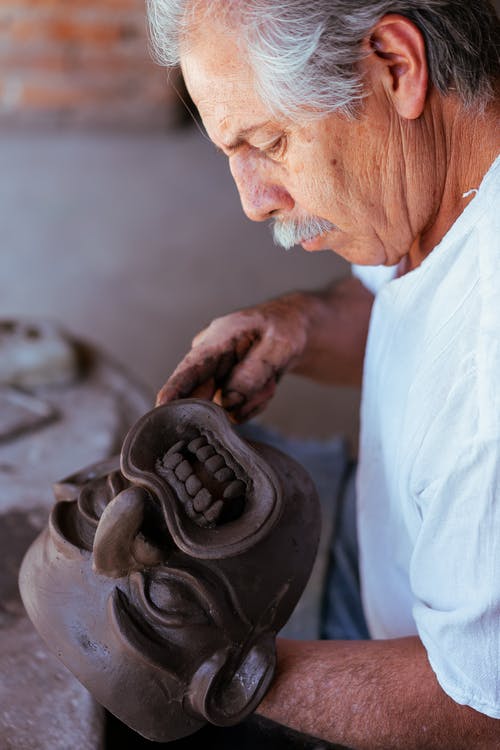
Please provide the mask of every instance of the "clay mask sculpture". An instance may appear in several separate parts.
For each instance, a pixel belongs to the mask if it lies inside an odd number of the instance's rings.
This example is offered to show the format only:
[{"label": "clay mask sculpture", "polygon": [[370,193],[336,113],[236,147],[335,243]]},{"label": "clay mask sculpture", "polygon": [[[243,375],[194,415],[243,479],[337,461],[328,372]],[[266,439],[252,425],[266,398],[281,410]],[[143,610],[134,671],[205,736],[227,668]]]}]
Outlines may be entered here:
[{"label": "clay mask sculpture", "polygon": [[26,609],[43,638],[100,703],[133,729],[151,740],[168,741],[190,734],[207,722],[224,726],[239,722],[257,707],[272,679],[275,666],[275,635],[288,619],[307,581],[314,559],[319,533],[319,512],[312,482],[300,466],[268,445],[245,443],[233,430],[222,409],[208,402],[191,399],[164,405],[145,415],[128,433],[119,459],[100,464],[56,486],[56,501],[47,527],[28,551],[21,568],[20,587]]}]

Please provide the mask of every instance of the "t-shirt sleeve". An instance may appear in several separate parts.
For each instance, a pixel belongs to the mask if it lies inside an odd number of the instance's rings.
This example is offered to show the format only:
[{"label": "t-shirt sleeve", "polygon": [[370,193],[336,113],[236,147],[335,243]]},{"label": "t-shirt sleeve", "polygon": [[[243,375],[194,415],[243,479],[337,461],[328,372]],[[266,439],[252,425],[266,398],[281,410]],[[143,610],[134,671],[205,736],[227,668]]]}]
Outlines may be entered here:
[{"label": "t-shirt sleeve", "polygon": [[495,718],[500,718],[500,438],[481,436],[478,415],[461,400],[459,388],[441,414],[437,415],[434,428],[423,444],[417,460],[421,463],[414,474],[420,477],[414,496],[422,521],[411,558],[410,579],[415,601],[413,612],[419,635],[427,651],[430,663],[442,688],[453,700]]}]

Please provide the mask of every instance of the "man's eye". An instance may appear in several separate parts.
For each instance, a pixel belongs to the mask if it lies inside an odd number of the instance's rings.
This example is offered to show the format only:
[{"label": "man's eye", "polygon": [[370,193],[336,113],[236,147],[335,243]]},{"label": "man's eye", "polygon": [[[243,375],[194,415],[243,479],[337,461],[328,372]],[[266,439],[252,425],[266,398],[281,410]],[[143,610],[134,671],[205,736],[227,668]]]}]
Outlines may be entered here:
[{"label": "man's eye", "polygon": [[276,159],[281,158],[284,154],[286,146],[286,136],[280,136],[268,146],[261,149],[263,153],[267,156],[272,159]]}]

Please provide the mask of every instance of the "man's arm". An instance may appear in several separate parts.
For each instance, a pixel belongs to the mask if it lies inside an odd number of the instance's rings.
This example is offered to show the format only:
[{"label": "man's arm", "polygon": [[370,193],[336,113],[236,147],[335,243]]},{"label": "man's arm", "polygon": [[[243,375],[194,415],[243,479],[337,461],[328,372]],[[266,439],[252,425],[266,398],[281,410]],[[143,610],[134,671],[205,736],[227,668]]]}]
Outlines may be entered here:
[{"label": "man's arm", "polygon": [[[361,385],[363,363],[370,318],[374,297],[357,278],[349,277],[341,281],[333,284],[324,290],[312,293],[302,293],[307,325],[306,345],[299,361],[292,371],[321,382],[337,385]],[[300,304],[300,292],[297,305]]]},{"label": "man's arm", "polygon": [[194,338],[191,349],[158,393],[157,404],[191,396],[218,400],[237,421],[243,420],[262,410],[274,393],[276,385],[285,372],[294,372],[323,382],[347,385],[360,383],[366,340],[373,297],[357,279],[349,278],[319,292],[294,292],[250,308],[244,309],[216,319]]},{"label": "man's arm", "polygon": [[490,718],[468,707],[457,705],[440,687],[428,661],[425,649],[417,637],[381,641],[325,641],[309,642],[278,639],[278,665],[275,680],[258,709],[258,713],[302,732],[358,750],[496,750],[500,747],[500,720]]}]

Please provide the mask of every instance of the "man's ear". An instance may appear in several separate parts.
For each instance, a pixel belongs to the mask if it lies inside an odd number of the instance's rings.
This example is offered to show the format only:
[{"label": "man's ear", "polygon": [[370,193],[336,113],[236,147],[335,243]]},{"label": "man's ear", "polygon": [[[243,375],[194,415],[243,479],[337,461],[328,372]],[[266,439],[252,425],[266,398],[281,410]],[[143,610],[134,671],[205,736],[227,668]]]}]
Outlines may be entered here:
[{"label": "man's ear", "polygon": [[265,634],[245,653],[236,665],[231,664],[229,649],[221,649],[199,667],[192,679],[188,693],[186,709],[197,717],[219,726],[229,726],[240,722],[256,709],[263,698],[274,675],[276,663],[276,655],[274,634]]},{"label": "man's ear", "polygon": [[406,119],[416,119],[423,113],[428,87],[428,67],[425,43],[422,33],[415,24],[403,16],[395,14],[388,14],[381,19],[373,29],[369,38],[366,61],[367,68],[373,82],[378,78],[400,116]]}]

